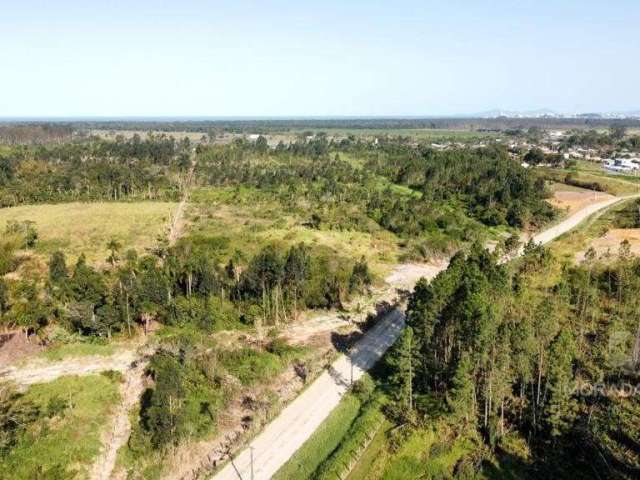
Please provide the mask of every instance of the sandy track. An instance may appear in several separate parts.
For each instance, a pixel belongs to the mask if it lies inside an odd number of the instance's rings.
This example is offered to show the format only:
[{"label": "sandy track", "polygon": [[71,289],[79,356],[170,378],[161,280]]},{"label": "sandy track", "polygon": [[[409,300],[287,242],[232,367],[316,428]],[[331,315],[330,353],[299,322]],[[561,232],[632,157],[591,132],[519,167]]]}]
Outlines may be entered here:
[{"label": "sandy track", "polygon": [[102,435],[102,441],[103,449],[91,468],[89,476],[90,480],[107,480],[112,477],[116,462],[118,450],[128,441],[131,430],[129,415],[130,410],[138,403],[145,387],[144,372],[147,362],[140,362],[125,373],[124,380],[120,387],[121,401],[113,415],[112,428]]},{"label": "sandy track", "polygon": [[88,375],[110,370],[123,372],[127,371],[138,357],[138,353],[134,349],[125,350],[109,356],[90,356],[70,358],[58,362],[52,363],[43,360],[34,362],[21,366],[13,366],[0,370],[0,381],[7,380],[24,387],[32,384],[49,382],[66,375]]},{"label": "sandy track", "polygon": [[[393,310],[381,321],[360,341],[356,344],[349,356],[342,356],[307,389],[299,396],[272,422],[264,430],[251,444],[254,452],[254,480],[269,479],[282,466],[320,425],[337,405],[353,381],[358,380],[380,357],[393,343],[404,326],[404,316],[399,310]],[[234,480],[251,478],[251,452],[247,449],[242,452],[214,478]]]},{"label": "sandy track", "polygon": [[[306,441],[334,409],[348,389],[352,379],[356,380],[379,360],[400,334],[404,325],[404,314],[396,309],[388,314],[356,344],[349,357],[343,355],[307,389],[290,404],[243,450],[217,474],[213,478],[217,480],[263,480],[270,479]],[[614,197],[587,206],[561,222],[538,234],[533,236],[533,242],[544,244],[571,230],[590,216],[616,203],[623,199]],[[424,273],[429,280],[446,268],[446,262],[436,266],[423,269],[401,265],[386,279],[390,282],[404,282],[403,288],[409,287],[417,278],[403,279],[403,271],[413,277]],[[251,465],[253,451],[253,477]]]},{"label": "sandy track", "polygon": [[182,198],[174,214],[168,235],[168,242],[170,246],[174,245],[183,233],[184,227],[184,216],[186,205],[188,201],[190,189],[192,183],[197,160],[195,150],[195,148],[192,153],[191,164],[183,188],[183,193]]}]

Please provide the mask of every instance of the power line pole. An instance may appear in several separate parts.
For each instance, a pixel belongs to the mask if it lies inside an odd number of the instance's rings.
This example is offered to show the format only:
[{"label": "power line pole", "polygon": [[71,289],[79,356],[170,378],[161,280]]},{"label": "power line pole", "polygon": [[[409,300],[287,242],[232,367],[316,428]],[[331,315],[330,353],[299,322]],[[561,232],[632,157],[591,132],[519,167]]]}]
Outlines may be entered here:
[{"label": "power line pole", "polygon": [[254,447],[251,445],[249,446],[250,450],[251,469],[251,480],[254,480]]}]

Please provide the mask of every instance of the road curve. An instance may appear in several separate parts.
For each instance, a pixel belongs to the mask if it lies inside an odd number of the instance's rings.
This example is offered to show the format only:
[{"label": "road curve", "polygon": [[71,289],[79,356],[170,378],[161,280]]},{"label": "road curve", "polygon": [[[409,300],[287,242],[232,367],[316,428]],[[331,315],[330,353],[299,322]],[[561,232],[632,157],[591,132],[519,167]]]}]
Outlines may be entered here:
[{"label": "road curve", "polygon": [[[266,480],[271,478],[305,442],[329,415],[339,402],[348,389],[350,382],[358,379],[381,358],[384,353],[394,342],[404,327],[404,314],[398,310],[392,310],[355,345],[349,357],[342,356],[291,403],[243,450],[217,474],[213,476],[213,480]],[[544,244],[571,230],[590,216],[622,200],[633,197],[614,198],[592,204],[576,212],[568,218],[533,237],[534,242]],[[431,276],[446,268],[446,263],[438,269],[434,269]],[[253,452],[253,477],[251,465],[251,453]]]}]

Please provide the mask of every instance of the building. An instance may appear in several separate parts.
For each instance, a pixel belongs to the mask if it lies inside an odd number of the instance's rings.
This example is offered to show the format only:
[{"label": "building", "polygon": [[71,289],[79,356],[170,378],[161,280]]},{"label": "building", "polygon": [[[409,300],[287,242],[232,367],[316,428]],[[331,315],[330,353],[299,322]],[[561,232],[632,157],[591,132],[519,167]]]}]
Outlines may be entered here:
[{"label": "building", "polygon": [[618,158],[614,159],[605,159],[603,165],[606,170],[617,173],[634,173],[640,169],[640,165],[632,159],[622,158]]}]

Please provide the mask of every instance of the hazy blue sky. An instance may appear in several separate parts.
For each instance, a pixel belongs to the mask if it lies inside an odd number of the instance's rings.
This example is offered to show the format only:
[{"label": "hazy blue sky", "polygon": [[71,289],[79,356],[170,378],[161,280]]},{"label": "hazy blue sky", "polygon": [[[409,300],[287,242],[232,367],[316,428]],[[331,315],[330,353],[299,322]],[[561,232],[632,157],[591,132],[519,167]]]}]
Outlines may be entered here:
[{"label": "hazy blue sky", "polygon": [[566,111],[640,110],[640,1],[542,0],[395,1],[305,0],[259,1],[140,1],[5,0],[0,12],[0,116],[193,115],[203,116],[240,115],[440,115],[472,113],[494,108],[521,109],[549,108]]}]

